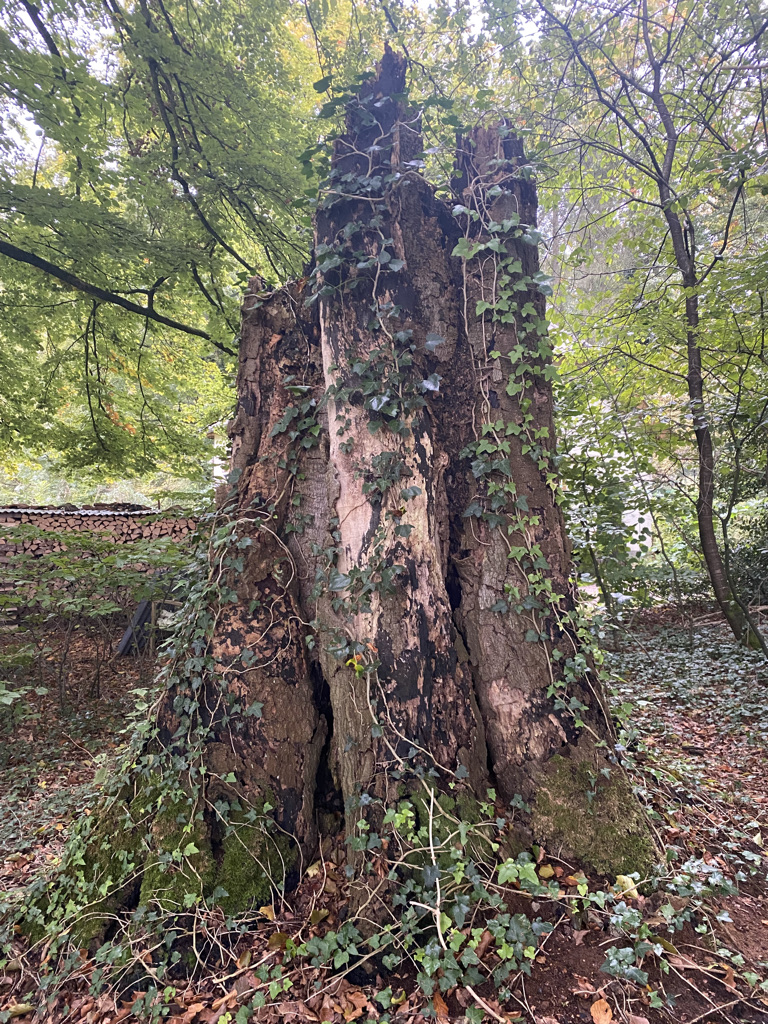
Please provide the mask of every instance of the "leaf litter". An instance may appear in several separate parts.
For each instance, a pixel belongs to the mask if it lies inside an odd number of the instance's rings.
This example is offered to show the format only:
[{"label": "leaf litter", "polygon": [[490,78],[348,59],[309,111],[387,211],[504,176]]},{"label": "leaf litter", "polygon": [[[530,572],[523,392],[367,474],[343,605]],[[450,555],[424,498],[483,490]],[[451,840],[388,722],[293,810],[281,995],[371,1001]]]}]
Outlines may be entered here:
[{"label": "leaf litter", "polygon": [[[83,1020],[88,1024],[149,1020],[181,1024],[374,1021],[414,1024],[426,1017],[442,1022],[496,1020],[534,1024],[627,1024],[768,1022],[768,997],[759,985],[768,972],[768,908],[764,848],[768,830],[768,781],[765,741],[768,730],[768,674],[755,654],[739,649],[716,627],[697,630],[691,652],[688,632],[673,625],[644,626],[625,638],[623,650],[608,655],[616,706],[633,705],[622,735],[627,766],[673,865],[693,859],[738,885],[738,894],[708,898],[704,911],[671,938],[665,938],[655,896],[645,896],[632,878],[589,878],[548,851],[540,851],[538,869],[541,879],[556,879],[565,895],[583,888],[615,892],[659,932],[669,972],[663,981],[671,1005],[653,1006],[649,992],[663,980],[653,953],[642,961],[650,976],[646,986],[604,973],[606,947],[622,941],[620,932],[598,913],[553,912],[554,931],[536,958],[531,978],[519,977],[511,1001],[501,1004],[489,983],[477,992],[459,987],[425,996],[409,971],[386,972],[374,958],[335,970],[287,964],[280,985],[264,981],[264,969],[279,970],[289,944],[325,934],[345,918],[348,892],[343,841],[326,838],[321,855],[286,902],[259,907],[234,939],[229,963],[199,963],[190,977],[157,994],[154,1005],[148,1005],[146,984],[92,993],[95,966],[81,950],[82,963],[60,990],[45,1001],[38,987],[46,957],[17,937],[0,962],[0,1019],[28,1022]],[[14,892],[58,856],[73,816],[92,810],[98,798],[97,755],[122,743],[119,723],[85,710],[100,729],[58,715],[49,701],[0,772],[0,834],[3,856],[0,891]],[[129,701],[135,678],[117,679],[109,700]],[[494,961],[493,945],[480,940],[479,958]],[[223,936],[226,925],[212,912],[210,928]],[[265,1005],[252,1009],[253,994],[263,993]]]}]

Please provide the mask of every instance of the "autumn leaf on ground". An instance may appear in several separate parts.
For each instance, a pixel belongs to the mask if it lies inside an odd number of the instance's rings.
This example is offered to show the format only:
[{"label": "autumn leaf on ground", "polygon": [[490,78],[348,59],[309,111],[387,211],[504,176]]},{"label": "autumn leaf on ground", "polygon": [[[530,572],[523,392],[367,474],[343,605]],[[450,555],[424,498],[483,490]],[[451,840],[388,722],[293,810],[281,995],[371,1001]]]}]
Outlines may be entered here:
[{"label": "autumn leaf on ground", "polygon": [[623,894],[633,899],[639,899],[639,894],[633,879],[626,875],[620,874],[616,876],[616,886],[620,891]]},{"label": "autumn leaf on ground", "polygon": [[605,999],[600,999],[591,1005],[590,1009],[590,1013],[595,1024],[609,1024],[613,1019],[613,1015],[611,1007]]},{"label": "autumn leaf on ground", "polygon": [[447,1004],[439,992],[435,992],[433,996],[433,1007],[438,1018],[439,1019],[449,1019],[449,1012]]}]

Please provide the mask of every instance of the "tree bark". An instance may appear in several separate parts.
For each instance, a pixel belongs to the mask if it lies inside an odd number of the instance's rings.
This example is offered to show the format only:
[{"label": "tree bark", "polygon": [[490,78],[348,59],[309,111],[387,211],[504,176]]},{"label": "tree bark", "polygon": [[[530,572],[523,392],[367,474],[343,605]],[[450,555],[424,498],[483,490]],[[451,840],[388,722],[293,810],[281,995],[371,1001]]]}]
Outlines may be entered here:
[{"label": "tree bark", "polygon": [[[264,898],[278,860],[289,885],[330,821],[326,812],[340,797],[353,868],[387,857],[386,810],[406,796],[431,823],[435,803],[471,821],[492,785],[503,804],[525,808],[524,836],[607,874],[648,871],[655,854],[649,831],[613,751],[613,732],[604,694],[581,638],[570,579],[570,552],[556,493],[551,373],[535,234],[536,194],[519,143],[504,126],[478,129],[459,143],[455,207],[438,196],[413,164],[422,147],[418,121],[404,109],[405,61],[388,50],[376,77],[348,107],[347,132],[335,142],[330,185],[316,216],[315,264],[308,279],[267,294],[255,279],[244,303],[232,461],[236,493],[228,509],[237,540],[223,577],[225,588],[209,647],[217,667],[206,679],[196,713],[202,722],[204,775],[194,843],[211,861],[194,865],[207,893],[232,886],[237,865],[227,846],[251,834],[231,910]],[[183,680],[170,689],[160,709],[161,744],[181,756],[189,688]],[[160,882],[146,860],[141,900],[151,899]],[[170,841],[164,824],[154,825],[150,845],[156,855]],[[231,712],[235,706],[263,705],[260,718]],[[214,813],[222,801],[231,809],[224,832]]]}]

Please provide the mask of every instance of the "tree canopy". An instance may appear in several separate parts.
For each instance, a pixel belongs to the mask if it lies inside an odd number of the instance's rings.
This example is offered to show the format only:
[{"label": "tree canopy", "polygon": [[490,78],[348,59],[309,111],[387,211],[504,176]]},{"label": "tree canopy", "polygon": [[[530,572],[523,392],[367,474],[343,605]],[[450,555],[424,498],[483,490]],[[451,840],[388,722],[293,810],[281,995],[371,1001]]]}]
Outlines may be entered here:
[{"label": "tree canopy", "polygon": [[293,206],[303,181],[296,157],[309,137],[313,68],[296,12],[289,3],[198,5],[151,3],[130,5],[77,3],[3,4],[0,40],[3,61],[0,196],[2,379],[0,399],[0,443],[7,454],[41,451],[60,452],[64,464],[82,471],[101,466],[133,476],[162,466],[192,477],[210,452],[207,429],[228,415],[237,342],[239,297],[244,279],[258,271],[274,281],[298,271],[310,248]]}]

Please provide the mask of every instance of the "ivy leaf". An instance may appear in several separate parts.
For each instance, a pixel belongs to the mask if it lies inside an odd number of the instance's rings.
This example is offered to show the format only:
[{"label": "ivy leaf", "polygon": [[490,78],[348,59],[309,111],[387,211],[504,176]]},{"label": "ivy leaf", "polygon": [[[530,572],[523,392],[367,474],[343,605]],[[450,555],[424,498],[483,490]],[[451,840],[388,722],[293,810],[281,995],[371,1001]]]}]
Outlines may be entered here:
[{"label": "ivy leaf", "polygon": [[438,334],[429,332],[426,337],[425,348],[429,353],[434,352],[437,347],[445,342],[445,338]]},{"label": "ivy leaf", "polygon": [[332,570],[330,575],[329,584],[329,590],[336,592],[343,591],[349,587],[351,583],[351,578],[347,575],[341,573],[337,570]]}]

